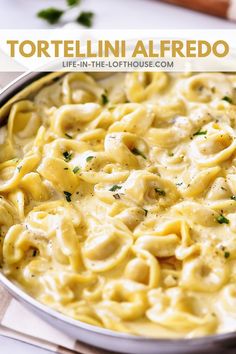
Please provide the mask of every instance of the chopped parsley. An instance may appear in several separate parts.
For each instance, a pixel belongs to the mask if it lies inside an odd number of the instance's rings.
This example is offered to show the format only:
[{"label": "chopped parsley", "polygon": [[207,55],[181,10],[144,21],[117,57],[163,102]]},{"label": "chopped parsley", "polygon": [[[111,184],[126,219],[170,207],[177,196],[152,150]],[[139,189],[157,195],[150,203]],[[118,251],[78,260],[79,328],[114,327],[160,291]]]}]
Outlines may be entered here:
[{"label": "chopped parsley", "polygon": [[73,139],[73,137],[67,133],[65,133],[65,136],[70,139]]},{"label": "chopped parsley", "polygon": [[72,157],[72,153],[67,152],[69,151],[64,151],[66,152],[63,152],[63,155],[66,162],[70,161]]},{"label": "chopped parsley", "polygon": [[22,168],[22,166],[17,166],[18,173],[19,172],[20,172]]},{"label": "chopped parsley", "polygon": [[[66,0],[67,5],[67,9],[59,9],[54,7],[50,7],[45,9],[40,10],[37,14],[37,17],[46,21],[50,24],[54,24],[58,23],[62,16],[73,7],[74,7],[80,4],[81,0]],[[89,11],[81,11],[79,15],[79,16],[74,20],[86,27],[91,27],[93,21],[94,13]]]},{"label": "chopped parsley", "polygon": [[120,189],[122,188],[122,187],[118,185],[114,185],[108,190],[113,192]]},{"label": "chopped parsley", "polygon": [[197,132],[193,134],[193,136],[204,135],[208,134],[207,133],[207,131],[197,131]]},{"label": "chopped parsley", "polygon": [[228,97],[229,96],[225,96],[221,99],[231,104],[233,103],[233,102],[232,98]]},{"label": "chopped parsley", "polygon": [[63,10],[52,7],[41,10],[37,13],[37,17],[38,17],[46,21],[51,24],[54,24],[58,22],[63,14],[64,14],[64,12]]},{"label": "chopped parsley", "polygon": [[230,252],[226,251],[224,254],[224,256],[226,259],[230,257]]},{"label": "chopped parsley", "polygon": [[79,16],[77,17],[76,21],[86,27],[92,27],[94,14],[93,12],[81,12]]},{"label": "chopped parsley", "polygon": [[167,193],[163,190],[159,188],[155,188],[155,192],[159,194],[161,196],[165,196],[166,194]]},{"label": "chopped parsley", "polygon": [[172,152],[168,152],[168,156],[173,157],[174,155],[174,153]]},{"label": "chopped parsley", "polygon": [[112,196],[116,199],[120,199],[120,195],[117,193]]},{"label": "chopped parsley", "polygon": [[220,214],[216,219],[216,221],[220,224],[229,224],[229,220],[222,214]]},{"label": "chopped parsley", "polygon": [[106,105],[109,101],[109,100],[106,94],[102,94],[101,97],[103,106],[104,105]]},{"label": "chopped parsley", "polygon": [[233,195],[229,198],[231,199],[235,201],[236,201],[236,195]]},{"label": "chopped parsley", "polygon": [[68,192],[69,191],[65,191],[63,192],[67,201],[67,202],[71,202],[71,199],[72,193]]},{"label": "chopped parsley", "polygon": [[89,162],[95,157],[93,156],[88,156],[86,159],[87,162]]},{"label": "chopped parsley", "polygon": [[73,173],[76,174],[80,169],[80,167],[76,166],[75,166],[73,170]]},{"label": "chopped parsley", "polygon": [[134,148],[130,151],[135,155],[139,155],[143,157],[145,160],[146,158],[146,157],[141,151],[136,148]]},{"label": "chopped parsley", "polygon": [[68,7],[69,6],[74,6],[79,4],[80,2],[80,0],[67,0]]},{"label": "chopped parsley", "polygon": [[145,214],[146,217],[148,213],[148,210],[147,209],[143,209]]}]

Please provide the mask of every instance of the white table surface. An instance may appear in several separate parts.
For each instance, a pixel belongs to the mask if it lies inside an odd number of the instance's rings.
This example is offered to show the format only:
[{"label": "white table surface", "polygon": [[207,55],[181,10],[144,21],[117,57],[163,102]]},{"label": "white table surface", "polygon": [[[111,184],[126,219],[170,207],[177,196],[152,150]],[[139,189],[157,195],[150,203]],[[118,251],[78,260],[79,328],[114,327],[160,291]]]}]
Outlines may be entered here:
[{"label": "white table surface", "polygon": [[19,341],[0,336],[0,353],[3,354],[14,354],[12,353],[19,354],[51,354],[53,353],[24,343]]},{"label": "white table surface", "polygon": [[[92,10],[96,15],[94,23],[94,28],[111,28],[115,29],[126,28],[180,28],[235,28],[236,24],[225,20],[202,14],[171,5],[162,3],[157,0],[82,0],[81,10]],[[35,14],[37,11],[48,6],[64,7],[65,0],[0,0],[0,28],[47,28],[48,26],[45,22],[37,18]],[[67,15],[69,20],[75,17],[73,13]]]},{"label": "white table surface", "polygon": [[[84,0],[80,9],[87,10],[91,10],[96,14],[94,24],[94,28],[110,28],[114,29],[133,28],[178,28],[196,28],[203,29],[207,28],[222,29],[236,28],[236,23],[229,22],[225,20],[217,18],[161,3],[157,0]],[[35,13],[39,10],[48,6],[56,6],[64,7],[65,0],[43,0],[39,1],[33,0],[0,0],[0,29],[15,28],[48,28],[47,24],[36,17]],[[0,336],[0,354],[50,354],[50,352],[6,338]],[[10,78],[9,74],[0,75],[0,86],[5,85]],[[67,20],[71,21],[76,14],[72,12],[68,14]],[[60,26],[66,25],[61,23]]]}]

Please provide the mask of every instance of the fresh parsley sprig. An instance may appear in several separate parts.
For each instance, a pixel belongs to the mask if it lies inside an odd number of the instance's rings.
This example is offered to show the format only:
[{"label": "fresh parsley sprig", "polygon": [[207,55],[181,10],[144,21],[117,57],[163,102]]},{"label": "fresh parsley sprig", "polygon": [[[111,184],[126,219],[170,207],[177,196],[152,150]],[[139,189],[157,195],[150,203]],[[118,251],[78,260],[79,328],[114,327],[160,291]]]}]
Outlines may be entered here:
[{"label": "fresh parsley sprig", "polygon": [[216,219],[216,221],[220,224],[229,224],[229,220],[222,214],[220,214]]},{"label": "fresh parsley sprig", "polygon": [[[46,8],[41,10],[37,13],[37,17],[48,22],[48,23],[52,25],[58,23],[64,14],[73,7],[80,5],[80,0],[66,0],[66,3],[68,7],[65,9],[60,9],[53,7]],[[81,11],[75,20],[75,21],[86,27],[92,27],[93,23],[94,13],[90,11]]]},{"label": "fresh parsley sprig", "polygon": [[79,0],[67,0],[67,2],[68,6],[73,7],[71,6],[79,5],[81,1]]},{"label": "fresh parsley sprig", "polygon": [[221,99],[231,104],[233,104],[233,102],[232,98],[228,96],[225,96]]},{"label": "fresh parsley sprig", "polygon": [[197,131],[197,132],[193,134],[193,136],[206,135],[207,133],[207,131],[199,131],[201,130]]},{"label": "fresh parsley sprig", "polygon": [[88,12],[81,12],[79,16],[77,17],[76,21],[84,26],[89,28],[92,27],[94,14],[94,13],[90,11]]},{"label": "fresh parsley sprig", "polygon": [[108,96],[106,94],[102,94],[101,97],[103,106],[104,105],[106,105],[109,101]]},{"label": "fresh parsley sprig", "polygon": [[52,25],[58,22],[64,13],[64,10],[59,9],[52,7],[41,10],[37,14],[37,16],[42,19],[48,22],[48,23]]},{"label": "fresh parsley sprig", "polygon": [[121,186],[117,185],[113,185],[109,190],[109,191],[113,191],[111,192],[118,190],[122,188]]}]

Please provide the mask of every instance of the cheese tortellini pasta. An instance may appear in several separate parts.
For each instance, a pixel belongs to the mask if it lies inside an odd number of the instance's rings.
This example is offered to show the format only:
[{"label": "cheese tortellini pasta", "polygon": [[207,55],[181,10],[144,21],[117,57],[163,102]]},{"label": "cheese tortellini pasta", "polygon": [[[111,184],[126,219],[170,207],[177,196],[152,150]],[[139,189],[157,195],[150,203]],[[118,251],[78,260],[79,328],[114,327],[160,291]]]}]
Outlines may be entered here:
[{"label": "cheese tortellini pasta", "polygon": [[236,118],[235,75],[219,73],[184,74],[170,73],[117,73],[101,77],[83,73],[66,73],[48,83],[27,98],[16,101],[12,106],[6,124],[0,127],[0,262],[3,273],[37,300],[77,320],[116,331],[161,338],[188,338],[236,330]]}]

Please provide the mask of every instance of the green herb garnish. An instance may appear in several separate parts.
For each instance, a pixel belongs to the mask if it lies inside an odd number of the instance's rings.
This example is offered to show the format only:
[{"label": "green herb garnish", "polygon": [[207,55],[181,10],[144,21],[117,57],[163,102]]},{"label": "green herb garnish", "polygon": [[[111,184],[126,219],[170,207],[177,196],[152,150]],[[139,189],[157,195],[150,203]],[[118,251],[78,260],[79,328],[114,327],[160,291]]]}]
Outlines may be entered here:
[{"label": "green herb garnish", "polygon": [[76,21],[81,24],[85,26],[86,27],[90,27],[92,26],[93,16],[94,18],[94,13],[92,12],[81,12],[79,16],[77,17]]},{"label": "green herb garnish", "polygon": [[22,168],[22,166],[17,166],[18,173],[19,172],[20,172]]},{"label": "green herb garnish", "polygon": [[80,1],[81,0],[67,0],[67,2],[68,6],[72,6],[70,7],[77,5],[79,5]]},{"label": "green herb garnish", "polygon": [[228,224],[229,224],[229,220],[225,217],[224,216],[223,214],[220,214],[216,219],[217,222],[221,224],[225,224],[223,223]]},{"label": "green herb garnish", "polygon": [[167,193],[163,190],[159,188],[155,188],[155,192],[162,196],[165,196],[166,194]]},{"label": "green herb garnish", "polygon": [[88,156],[86,159],[87,162],[91,161],[94,157],[95,156]]},{"label": "green herb garnish", "polygon": [[73,137],[67,133],[65,133],[65,136],[70,139],[73,139]]},{"label": "green herb garnish", "polygon": [[51,8],[47,8],[38,12],[37,15],[40,18],[46,21],[51,24],[53,24],[57,23],[60,19],[64,12],[65,11],[56,8],[50,7]]},{"label": "green herb garnish", "polygon": [[208,134],[207,133],[207,131],[197,131],[197,132],[193,134],[193,136],[204,135]]},{"label": "green herb garnish", "polygon": [[80,167],[76,166],[75,166],[73,170],[73,173],[76,174],[80,169]]},{"label": "green herb garnish", "polygon": [[233,103],[233,102],[232,98],[228,97],[229,96],[225,96],[221,99],[231,104]]},{"label": "green herb garnish", "polygon": [[136,148],[134,148],[130,151],[135,155],[137,155],[142,156],[145,160],[146,158],[146,157],[141,151]]},{"label": "green herb garnish", "polygon": [[233,195],[229,198],[231,199],[235,201],[236,201],[236,195]]},{"label": "green herb garnish", "polygon": [[[38,17],[46,21],[50,24],[56,24],[67,11],[70,11],[71,8],[76,6],[80,4],[81,0],[66,0],[67,5],[67,9],[59,9],[54,7],[50,7],[45,9],[40,10],[37,14]],[[94,15],[94,13],[92,12],[87,11],[87,12],[82,11],[76,19],[76,21],[86,27],[91,27]]]},{"label": "green herb garnish", "polygon": [[102,94],[101,97],[103,106],[104,105],[106,105],[109,101],[109,100],[107,96],[108,95]]},{"label": "green herb garnish", "polygon": [[226,251],[224,254],[224,256],[226,259],[230,257],[230,252]]},{"label": "green herb garnish", "polygon": [[122,187],[117,185],[113,185],[109,190],[109,191],[113,191],[112,192],[122,188]]},{"label": "green herb garnish", "polygon": [[65,191],[63,192],[67,201],[67,202],[71,202],[71,198],[72,194],[70,193],[71,192]]},{"label": "green herb garnish", "polygon": [[63,154],[64,158],[66,162],[70,161],[72,157],[72,153],[70,153],[67,151],[66,150]]}]

